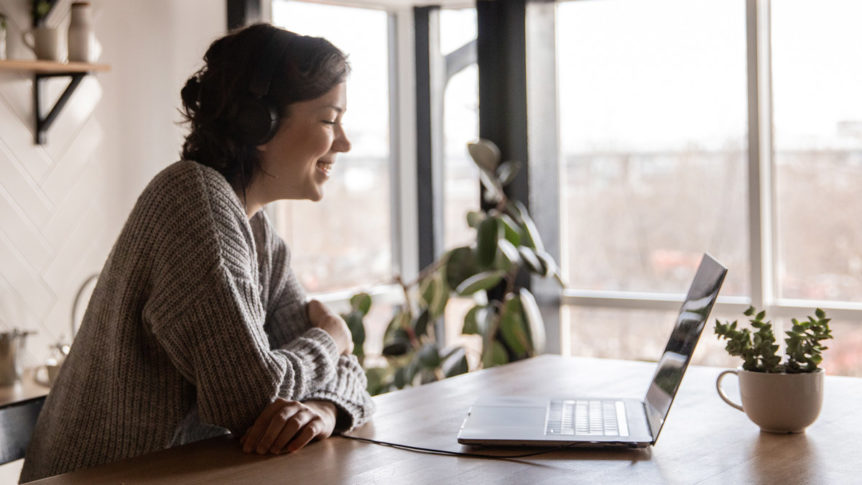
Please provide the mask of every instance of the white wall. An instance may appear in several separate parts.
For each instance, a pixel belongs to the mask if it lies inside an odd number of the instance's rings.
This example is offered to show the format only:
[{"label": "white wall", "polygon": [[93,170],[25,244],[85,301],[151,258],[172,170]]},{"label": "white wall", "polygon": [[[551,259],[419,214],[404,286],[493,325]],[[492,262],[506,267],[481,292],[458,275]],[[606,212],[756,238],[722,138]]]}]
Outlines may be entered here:
[{"label": "white wall", "polygon": [[[39,333],[27,341],[24,365],[37,365],[49,357],[49,345],[69,335],[70,310],[76,289],[89,274],[99,271],[139,193],[155,173],[178,158],[185,127],[179,126],[180,90],[188,76],[197,69],[208,44],[227,30],[225,0],[92,0],[97,36],[103,48],[99,62],[111,65],[111,71],[86,78],[48,133],[45,146],[33,145],[32,76],[0,70],[0,331],[16,327],[35,330]],[[29,27],[29,0],[0,0],[0,11],[10,17],[9,58],[33,58],[19,40],[20,30]],[[48,21],[66,28],[70,0],[62,0]],[[21,461],[0,468],[0,483],[13,483]],[[56,97],[65,85],[62,80],[48,82],[48,91]]]}]

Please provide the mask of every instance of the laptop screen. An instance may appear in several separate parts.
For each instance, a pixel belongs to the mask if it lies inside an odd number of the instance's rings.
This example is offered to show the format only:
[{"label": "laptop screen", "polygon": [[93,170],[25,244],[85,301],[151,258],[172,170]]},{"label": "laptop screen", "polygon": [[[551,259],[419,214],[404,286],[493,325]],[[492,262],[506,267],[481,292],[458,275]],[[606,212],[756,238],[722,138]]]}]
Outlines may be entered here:
[{"label": "laptop screen", "polygon": [[646,394],[645,405],[653,440],[657,439],[673,400],[677,392],[696,345],[708,319],[709,315],[728,270],[706,253],[704,254],[697,272],[681,308],[675,325]]}]

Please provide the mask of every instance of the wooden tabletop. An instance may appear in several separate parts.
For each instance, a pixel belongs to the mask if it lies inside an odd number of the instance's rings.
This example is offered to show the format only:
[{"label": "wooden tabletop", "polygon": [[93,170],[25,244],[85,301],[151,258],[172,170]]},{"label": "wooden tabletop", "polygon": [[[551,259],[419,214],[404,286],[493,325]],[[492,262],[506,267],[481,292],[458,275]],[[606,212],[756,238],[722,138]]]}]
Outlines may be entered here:
[{"label": "wooden tabletop", "polygon": [[[621,483],[719,484],[756,483],[765,484],[858,483],[862,474],[862,419],[856,409],[862,400],[862,378],[826,377],[824,408],[818,420],[802,435],[778,435],[763,433],[740,412],[721,402],[713,387],[719,368],[691,367],[687,374],[656,446],[645,450],[563,450],[523,459],[497,460],[431,455],[401,450],[334,437],[307,447],[293,454],[277,456],[244,455],[235,440],[221,437],[96,468],[69,473],[36,482],[48,484],[148,483],[312,483],[316,485],[335,483],[427,484],[458,483],[482,484]],[[353,433],[357,436],[451,451],[477,451],[457,444],[457,433],[469,406],[481,395],[532,393],[539,395],[605,395],[642,398],[655,366],[651,363],[544,356],[510,365],[472,373],[440,382],[374,397],[378,408],[373,421]],[[485,453],[510,454],[524,450],[481,450]]]}]

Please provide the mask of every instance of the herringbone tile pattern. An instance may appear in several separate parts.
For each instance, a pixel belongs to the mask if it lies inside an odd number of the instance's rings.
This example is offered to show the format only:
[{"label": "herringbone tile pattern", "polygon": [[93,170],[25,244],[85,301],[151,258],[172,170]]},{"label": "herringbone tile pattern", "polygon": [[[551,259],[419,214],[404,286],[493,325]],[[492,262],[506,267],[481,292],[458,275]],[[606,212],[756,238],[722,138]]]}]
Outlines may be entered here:
[{"label": "herringbone tile pattern", "polygon": [[[107,240],[105,194],[109,182],[104,159],[94,155],[103,137],[103,129],[92,115],[101,97],[101,88],[97,77],[85,78],[49,131],[47,145],[39,146],[33,143],[34,117],[32,102],[33,78],[28,74],[2,72],[0,76],[0,222],[0,329],[23,328],[37,330],[37,334],[27,341],[24,365],[37,365],[49,356],[49,345],[70,336],[70,317],[72,301],[81,282],[90,274],[100,269],[110,245]],[[42,109],[46,112],[65,87],[66,80],[59,78],[44,83],[46,104]]]}]

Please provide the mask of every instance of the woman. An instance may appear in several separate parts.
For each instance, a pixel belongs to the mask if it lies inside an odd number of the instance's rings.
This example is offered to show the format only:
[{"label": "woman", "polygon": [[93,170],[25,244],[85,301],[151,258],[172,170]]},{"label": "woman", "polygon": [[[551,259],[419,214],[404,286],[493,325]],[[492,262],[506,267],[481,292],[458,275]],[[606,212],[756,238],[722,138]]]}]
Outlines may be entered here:
[{"label": "woman", "polygon": [[340,122],[346,108],[345,79],[349,68],[344,54],[324,39],[301,36],[260,23],[216,40],[206,52],[204,67],[189,79],[182,91],[184,112],[192,127],[183,147],[183,159],[160,172],[142,193],[107,260],[70,353],[40,415],[20,478],[25,481],[110,462],[228,432],[240,437],[244,451],[262,453],[293,452],[311,441],[364,423],[373,411],[363,371],[351,354],[352,338],[343,320],[317,301],[308,301],[289,267],[290,251],[274,231],[261,207],[275,199],[320,199],[337,154],[351,149]]}]

